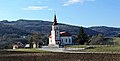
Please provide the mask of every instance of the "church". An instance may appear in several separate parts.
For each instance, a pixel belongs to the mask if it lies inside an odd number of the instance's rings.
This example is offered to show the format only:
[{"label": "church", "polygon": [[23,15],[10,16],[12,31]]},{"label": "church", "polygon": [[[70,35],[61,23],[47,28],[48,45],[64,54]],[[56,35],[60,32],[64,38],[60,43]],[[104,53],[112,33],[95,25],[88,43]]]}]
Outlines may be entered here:
[{"label": "church", "polygon": [[61,32],[60,29],[59,24],[58,26],[56,15],[54,15],[54,23],[53,21],[51,32],[49,36],[49,46],[54,46],[67,45],[71,45],[72,43],[72,35],[70,33],[66,32]]}]

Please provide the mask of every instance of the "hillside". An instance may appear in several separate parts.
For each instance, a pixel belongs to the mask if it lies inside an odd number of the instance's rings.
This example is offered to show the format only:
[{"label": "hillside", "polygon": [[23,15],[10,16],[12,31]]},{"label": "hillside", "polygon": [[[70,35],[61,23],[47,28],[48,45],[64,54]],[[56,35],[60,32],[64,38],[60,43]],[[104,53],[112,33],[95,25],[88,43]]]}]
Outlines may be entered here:
[{"label": "hillside", "polygon": [[120,32],[120,28],[109,27],[105,26],[96,26],[88,28],[101,33],[105,35],[103,36],[112,37],[118,35]]},{"label": "hillside", "polygon": [[[40,33],[41,37],[42,36],[44,42],[46,38],[44,37],[48,37],[50,33],[52,24],[53,22],[46,21],[40,20],[26,20],[20,19],[16,21],[11,21],[3,20],[5,21],[0,21],[0,48],[10,48],[10,44],[11,45],[16,42],[19,42],[20,41],[24,43],[28,43],[28,40],[22,37],[23,36],[24,36],[28,35],[28,39],[30,34],[31,35],[33,32],[37,32]],[[84,28],[85,32],[89,35],[93,35],[100,34],[98,33],[104,34],[104,36],[108,37],[112,37],[118,35],[120,33],[120,29],[118,28],[109,27],[101,26],[96,26],[98,27],[94,27]],[[78,36],[77,35],[80,29],[80,27],[78,26],[71,25],[59,23],[58,25],[60,26],[60,30],[62,31],[66,31],[70,33],[74,36]],[[109,40],[108,38],[108,40],[104,42],[107,44],[110,44],[111,40],[112,41],[114,40],[112,39]],[[120,40],[118,39],[113,39],[116,41]],[[116,42],[116,43],[117,44],[119,42]]]},{"label": "hillside", "polygon": [[5,25],[1,23],[0,26],[0,34],[1,36],[5,34],[12,34],[25,35],[30,34],[28,32],[23,29],[20,29],[16,27],[8,25]]},{"label": "hillside", "polygon": [[[37,32],[44,36],[48,36],[49,35],[51,30],[52,22],[40,20],[28,20],[20,19],[16,21],[8,21],[6,20],[0,21],[0,35],[9,34],[14,34],[12,33],[16,34],[21,35],[26,35],[30,34],[34,32]],[[112,37],[118,35],[120,32],[120,28],[109,27],[103,26],[93,26],[95,27],[84,28],[85,32],[89,35],[94,35],[100,33],[107,37]],[[62,31],[66,31],[70,33],[75,36],[78,34],[80,28],[79,27],[79,26],[70,25],[66,24],[59,23],[60,29]]]},{"label": "hillside", "polygon": [[[16,21],[7,21],[7,20],[5,20],[0,22],[1,23],[1,25],[4,25],[4,27],[3,28],[0,28],[1,30],[0,30],[0,34],[4,34],[8,32],[4,32],[4,31],[8,31],[9,33],[13,33],[13,32],[15,33],[14,31],[16,30],[16,33],[21,35],[21,34],[23,35],[27,33],[28,34],[28,33],[30,34],[34,32],[39,32],[42,35],[48,36],[50,33],[52,22],[49,22],[49,21],[42,21],[42,20],[23,20],[23,19],[20,19]],[[61,23],[59,23],[60,29],[61,29],[61,31],[66,31],[72,34],[72,35],[77,35],[79,31],[80,28],[78,26],[68,25],[68,24],[61,24]],[[85,31],[88,35],[94,35],[94,34],[98,34],[99,32],[97,32],[88,28],[84,28]],[[9,28],[5,28],[6,26],[9,26]],[[3,28],[5,28],[4,30]],[[10,28],[10,30],[8,30]],[[23,33],[24,31],[25,33]],[[17,29],[17,30],[16,30]]]}]

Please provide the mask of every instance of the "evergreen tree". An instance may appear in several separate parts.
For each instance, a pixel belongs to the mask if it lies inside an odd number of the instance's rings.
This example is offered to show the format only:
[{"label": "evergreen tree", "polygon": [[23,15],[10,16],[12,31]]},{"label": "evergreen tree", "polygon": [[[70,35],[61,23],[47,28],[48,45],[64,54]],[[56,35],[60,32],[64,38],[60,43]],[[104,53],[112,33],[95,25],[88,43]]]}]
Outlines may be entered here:
[{"label": "evergreen tree", "polygon": [[34,41],[33,37],[30,37],[30,42],[29,40],[30,46],[30,48],[33,48],[33,41]]},{"label": "evergreen tree", "polygon": [[86,42],[87,44],[88,38],[84,31],[83,27],[80,27],[80,30],[78,36],[78,43],[82,45],[84,45]]}]

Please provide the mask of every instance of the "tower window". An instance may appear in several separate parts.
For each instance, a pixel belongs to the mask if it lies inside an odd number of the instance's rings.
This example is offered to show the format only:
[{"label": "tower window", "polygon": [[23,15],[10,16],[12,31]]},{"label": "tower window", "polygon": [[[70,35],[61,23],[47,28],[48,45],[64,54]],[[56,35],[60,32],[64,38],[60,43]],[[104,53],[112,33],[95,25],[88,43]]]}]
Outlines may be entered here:
[{"label": "tower window", "polygon": [[58,27],[55,28],[58,29]]},{"label": "tower window", "polygon": [[56,34],[59,34],[59,32],[56,32]]}]

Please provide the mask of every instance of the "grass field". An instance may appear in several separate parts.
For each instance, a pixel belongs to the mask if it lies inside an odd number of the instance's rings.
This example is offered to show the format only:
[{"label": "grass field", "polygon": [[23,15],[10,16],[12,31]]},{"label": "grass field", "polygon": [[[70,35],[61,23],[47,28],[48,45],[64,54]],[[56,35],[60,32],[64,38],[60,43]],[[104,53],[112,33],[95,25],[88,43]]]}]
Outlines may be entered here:
[{"label": "grass field", "polygon": [[25,52],[38,52],[36,53],[43,52],[49,52],[47,51],[35,49],[4,49],[7,51],[12,51]]},{"label": "grass field", "polygon": [[[111,45],[75,45],[71,46],[66,47],[69,48],[67,47],[74,48],[86,48],[83,50],[79,50],[77,51],[84,52],[114,52],[118,53],[116,52],[120,53],[120,46],[116,45],[117,46]],[[88,48],[88,46],[89,46],[89,47]]]},{"label": "grass field", "polygon": [[[65,46],[67,48],[71,47],[69,48],[86,48],[83,50],[77,50],[77,52],[111,52],[109,53],[62,53],[50,52],[41,50],[33,49],[18,49],[12,50],[14,49],[8,49],[0,50],[0,61],[120,61],[120,52],[119,54],[120,50],[120,45],[119,47],[120,42],[120,38],[114,38],[114,42],[117,42],[117,45],[89,45],[89,48],[88,45],[81,45]],[[117,53],[112,53],[115,52]]]},{"label": "grass field", "polygon": [[[105,41],[106,45],[78,45],[66,46],[66,48],[70,48],[68,47],[73,48],[85,48],[85,50],[78,50],[81,52],[118,52],[119,54],[120,50],[120,38],[116,37],[113,38],[109,40]],[[113,42],[111,46],[110,43],[110,42]],[[92,48],[88,48],[88,46],[90,47],[94,47]]]}]

